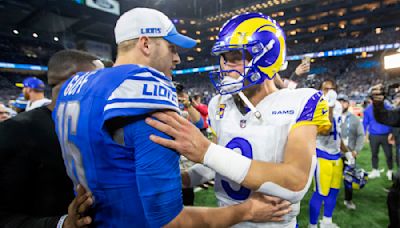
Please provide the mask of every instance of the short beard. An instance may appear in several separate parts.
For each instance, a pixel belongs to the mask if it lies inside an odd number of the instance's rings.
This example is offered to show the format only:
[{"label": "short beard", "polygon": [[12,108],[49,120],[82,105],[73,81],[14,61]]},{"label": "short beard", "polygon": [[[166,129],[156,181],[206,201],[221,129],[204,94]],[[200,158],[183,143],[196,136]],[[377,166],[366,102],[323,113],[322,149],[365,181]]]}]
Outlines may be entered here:
[{"label": "short beard", "polygon": [[[250,99],[256,95],[261,89],[262,88],[262,84],[258,84],[251,86],[242,91],[245,96],[249,99]],[[242,114],[246,114],[247,112],[245,107],[247,107],[247,106],[244,102],[239,96],[240,95],[236,94],[234,95],[233,96],[234,100],[239,110]]]},{"label": "short beard", "polygon": [[344,108],[342,112],[342,113],[346,113],[347,112],[349,108]]},{"label": "short beard", "polygon": [[243,92],[246,96],[249,100],[250,99],[256,95],[261,89],[262,88],[262,84],[256,84],[254,85],[253,85],[249,87],[244,90],[243,91]]}]

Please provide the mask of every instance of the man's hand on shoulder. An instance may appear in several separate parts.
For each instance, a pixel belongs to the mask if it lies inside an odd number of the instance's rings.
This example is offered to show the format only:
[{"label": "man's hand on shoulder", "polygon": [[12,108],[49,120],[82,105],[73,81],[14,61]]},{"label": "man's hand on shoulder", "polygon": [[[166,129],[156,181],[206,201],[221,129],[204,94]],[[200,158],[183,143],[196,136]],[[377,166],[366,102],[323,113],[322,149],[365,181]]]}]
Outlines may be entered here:
[{"label": "man's hand on shoulder", "polygon": [[93,201],[92,194],[86,191],[86,189],[80,185],[78,185],[77,188],[77,194],[75,198],[71,203],[68,208],[68,215],[65,220],[63,226],[63,228],[81,228],[88,227],[88,225],[92,223],[92,218],[88,216],[85,216],[85,215],[93,203]]}]

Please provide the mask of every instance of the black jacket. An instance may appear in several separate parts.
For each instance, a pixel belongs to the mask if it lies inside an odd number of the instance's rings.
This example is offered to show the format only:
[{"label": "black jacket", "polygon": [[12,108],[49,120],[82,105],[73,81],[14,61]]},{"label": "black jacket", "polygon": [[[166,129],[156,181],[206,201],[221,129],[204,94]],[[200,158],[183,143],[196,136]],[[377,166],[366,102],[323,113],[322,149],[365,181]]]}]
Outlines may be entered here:
[{"label": "black jacket", "polygon": [[377,122],[386,125],[393,127],[400,127],[400,109],[393,110],[389,110],[385,109],[384,104],[383,102],[377,102],[373,104],[374,106],[373,111],[374,109],[374,116]]},{"label": "black jacket", "polygon": [[11,119],[0,123],[0,227],[27,227],[31,228],[40,227],[56,227],[57,223],[62,215],[67,214],[68,205],[74,199],[72,183],[66,174],[60,146],[57,137],[51,115],[51,111],[46,107],[41,107],[28,112],[22,113]]}]

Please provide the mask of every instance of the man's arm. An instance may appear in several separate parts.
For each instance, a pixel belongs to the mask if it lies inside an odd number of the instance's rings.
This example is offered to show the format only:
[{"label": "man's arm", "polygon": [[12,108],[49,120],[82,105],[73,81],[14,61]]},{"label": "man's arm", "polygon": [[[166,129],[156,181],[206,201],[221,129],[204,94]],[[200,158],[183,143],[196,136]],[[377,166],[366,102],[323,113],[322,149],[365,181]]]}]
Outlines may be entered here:
[{"label": "man's arm", "polygon": [[[292,129],[288,139],[285,151],[285,155],[283,163],[271,163],[251,160],[236,153],[232,153],[230,149],[220,146],[211,143],[196,129],[185,120],[176,114],[170,113],[157,113],[153,115],[162,122],[147,117],[146,121],[149,125],[172,136],[176,140],[170,140],[153,135],[149,138],[156,143],[171,148],[173,148],[182,153],[189,159],[195,162],[203,163],[214,170],[218,173],[248,188],[264,192],[261,188],[264,183],[272,182],[282,187],[287,191],[296,191],[303,190],[306,186],[313,162],[313,155],[315,155],[317,127],[314,125],[305,125]],[[298,201],[299,195],[293,194],[297,196],[292,202]]]},{"label": "man's arm", "polygon": [[164,227],[216,227],[214,228],[223,227],[229,227],[235,224],[246,221],[259,222],[266,222],[264,221],[276,222],[283,221],[283,216],[292,210],[289,208],[290,203],[286,201],[281,201],[279,198],[266,196],[257,193],[252,195],[249,199],[243,203],[231,206],[218,208],[192,207],[185,207],[183,211],[173,220]]},{"label": "man's arm", "polygon": [[188,106],[184,106],[187,107],[187,110],[191,119],[192,123],[196,124],[197,123],[200,121],[202,121],[200,113],[190,104]]},{"label": "man's arm", "polygon": [[399,109],[395,110],[388,110],[385,108],[385,104],[384,87],[382,84],[378,84],[371,87],[371,95],[373,102],[373,110],[374,116],[377,121],[378,122],[382,124],[394,127],[400,127],[400,111]]},{"label": "man's arm", "polygon": [[215,178],[215,171],[201,164],[195,164],[186,171],[181,172],[182,180],[182,187],[185,188],[195,187],[199,185],[203,184]]},{"label": "man's arm", "polygon": [[362,149],[364,145],[364,142],[365,136],[363,127],[361,123],[357,117],[354,117],[357,125],[356,136],[356,140],[355,144],[354,151],[356,151],[356,153],[359,153]]},{"label": "man's arm", "polygon": [[308,63],[302,63],[300,64],[296,67],[295,72],[293,72],[289,78],[291,80],[295,81],[295,77],[301,76],[310,71],[310,64]]},{"label": "man's arm", "polygon": [[394,127],[399,127],[400,125],[400,111],[399,109],[393,110],[388,110],[384,107],[384,103],[382,102],[374,102],[373,107],[374,116],[377,121],[378,122],[382,124]]},{"label": "man's arm", "polygon": [[[181,100],[183,104],[187,110],[190,117],[191,122],[197,126],[200,125],[199,121],[202,121],[200,113],[198,110],[196,110],[192,104],[192,103],[189,99],[189,97],[186,93],[182,98],[181,96]],[[203,122],[202,123],[203,125]]]},{"label": "man's arm", "polygon": [[363,127],[365,135],[367,136],[368,129],[369,123],[369,116],[366,110],[364,112],[363,123]]},{"label": "man's arm", "polygon": [[[181,192],[181,183],[179,167],[179,155],[170,149],[163,147],[148,140],[150,134],[170,138],[157,130],[145,124],[143,120],[139,120],[125,128],[125,142],[127,146],[134,146],[135,150],[136,177],[141,200],[147,221],[154,227],[166,226],[170,227],[181,226],[186,227],[190,226],[209,227],[226,227],[242,221],[257,221],[258,218],[263,221],[278,220],[282,219],[281,213],[287,214],[288,210],[288,202],[281,201],[275,206],[262,200],[253,198],[241,205],[223,208],[183,208]],[[226,217],[220,216],[216,217],[214,213],[220,213]],[[194,128],[195,126],[186,121]]]},{"label": "man's arm", "polygon": [[317,127],[312,125],[304,125],[306,126],[301,126],[294,129],[290,132],[285,149],[284,159],[282,163],[276,163],[264,162],[253,160],[247,175],[241,184],[246,187],[255,190],[259,190],[260,186],[267,182],[272,182],[292,191],[298,191],[303,190],[308,180],[312,162],[312,158],[315,154],[316,142],[315,140],[317,132]]}]

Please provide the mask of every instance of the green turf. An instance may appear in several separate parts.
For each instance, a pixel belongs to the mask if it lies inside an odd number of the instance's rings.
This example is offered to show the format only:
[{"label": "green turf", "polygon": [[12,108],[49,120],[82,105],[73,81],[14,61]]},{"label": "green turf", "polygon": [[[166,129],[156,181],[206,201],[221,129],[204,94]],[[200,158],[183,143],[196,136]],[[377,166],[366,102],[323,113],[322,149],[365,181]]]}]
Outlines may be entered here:
[{"label": "green turf", "polygon": [[[370,228],[387,227],[388,223],[388,215],[386,203],[386,198],[387,194],[384,190],[384,188],[389,188],[391,184],[386,177],[386,172],[387,168],[384,156],[382,149],[379,154],[379,169],[385,168],[385,172],[381,174],[381,178],[370,180],[364,188],[360,190],[354,190],[353,195],[353,200],[358,208],[354,211],[347,210],[343,204],[344,197],[343,186],[342,187],[333,216],[333,221],[341,227],[347,228],[364,227]],[[207,206],[216,207],[216,201],[212,187],[211,189],[203,190],[195,194],[195,205],[200,206]],[[367,144],[357,158],[357,165],[365,170],[370,171],[371,169],[371,153]],[[298,220],[300,227],[307,227],[308,223],[308,203],[312,193],[310,190],[302,202],[300,215],[298,216]]]}]

